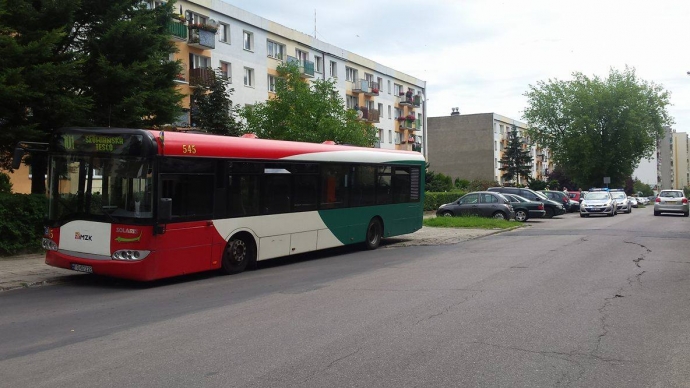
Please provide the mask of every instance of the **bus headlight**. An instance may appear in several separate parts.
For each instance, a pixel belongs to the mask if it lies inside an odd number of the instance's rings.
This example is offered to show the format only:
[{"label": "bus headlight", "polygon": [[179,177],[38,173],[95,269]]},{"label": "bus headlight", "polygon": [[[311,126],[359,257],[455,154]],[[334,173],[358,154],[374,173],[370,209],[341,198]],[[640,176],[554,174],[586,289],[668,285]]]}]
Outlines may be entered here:
[{"label": "bus headlight", "polygon": [[138,261],[143,259],[147,257],[150,253],[150,251],[144,250],[118,250],[112,254],[112,260],[131,261]]},{"label": "bus headlight", "polygon": [[42,245],[43,249],[47,250],[56,251],[58,250],[58,246],[57,245],[53,240],[46,238],[42,238]]}]

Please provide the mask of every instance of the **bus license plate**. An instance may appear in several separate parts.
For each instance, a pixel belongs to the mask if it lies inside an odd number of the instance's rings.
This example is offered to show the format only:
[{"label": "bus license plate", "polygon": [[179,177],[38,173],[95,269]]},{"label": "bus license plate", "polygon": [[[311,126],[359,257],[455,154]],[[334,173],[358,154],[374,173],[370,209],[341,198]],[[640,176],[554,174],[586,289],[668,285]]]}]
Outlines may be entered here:
[{"label": "bus license plate", "polygon": [[77,271],[89,273],[93,273],[93,271],[92,266],[77,264],[71,264],[71,269]]}]

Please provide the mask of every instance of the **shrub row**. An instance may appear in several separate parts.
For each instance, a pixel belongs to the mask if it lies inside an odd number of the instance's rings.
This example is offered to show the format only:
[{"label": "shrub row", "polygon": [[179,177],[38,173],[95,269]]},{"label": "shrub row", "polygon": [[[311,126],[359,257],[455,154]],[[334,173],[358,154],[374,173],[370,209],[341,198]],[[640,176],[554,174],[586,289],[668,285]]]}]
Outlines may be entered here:
[{"label": "shrub row", "polygon": [[33,252],[39,250],[41,246],[41,239],[43,235],[43,224],[45,215],[47,211],[47,200],[44,195],[14,194],[0,193],[0,255],[10,255],[27,252]]},{"label": "shrub row", "polygon": [[449,192],[426,192],[424,202],[424,211],[433,211],[437,210],[440,205],[454,201],[467,193],[463,191],[451,191]]}]

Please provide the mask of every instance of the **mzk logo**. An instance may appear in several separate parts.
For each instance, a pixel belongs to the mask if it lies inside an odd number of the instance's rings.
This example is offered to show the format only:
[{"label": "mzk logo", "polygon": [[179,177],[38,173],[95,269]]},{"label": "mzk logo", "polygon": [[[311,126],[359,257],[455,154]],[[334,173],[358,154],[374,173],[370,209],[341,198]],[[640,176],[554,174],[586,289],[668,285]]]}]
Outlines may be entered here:
[{"label": "mzk logo", "polygon": [[86,235],[82,234],[79,232],[75,232],[75,239],[77,240],[92,241],[92,236],[90,235]]}]

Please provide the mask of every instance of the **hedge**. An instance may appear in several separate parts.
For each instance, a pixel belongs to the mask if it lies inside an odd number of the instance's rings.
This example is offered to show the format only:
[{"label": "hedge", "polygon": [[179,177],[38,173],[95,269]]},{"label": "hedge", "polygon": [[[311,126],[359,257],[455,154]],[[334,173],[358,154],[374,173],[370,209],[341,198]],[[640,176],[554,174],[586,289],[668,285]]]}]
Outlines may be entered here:
[{"label": "hedge", "polygon": [[41,247],[41,239],[44,232],[43,225],[45,216],[47,212],[47,198],[43,195],[19,194],[12,194],[0,193],[0,255],[13,255],[18,253],[38,251]]},{"label": "hedge", "polygon": [[425,192],[424,211],[433,211],[437,210],[440,205],[452,202],[456,200],[467,193],[463,191],[453,191],[449,192]]}]

